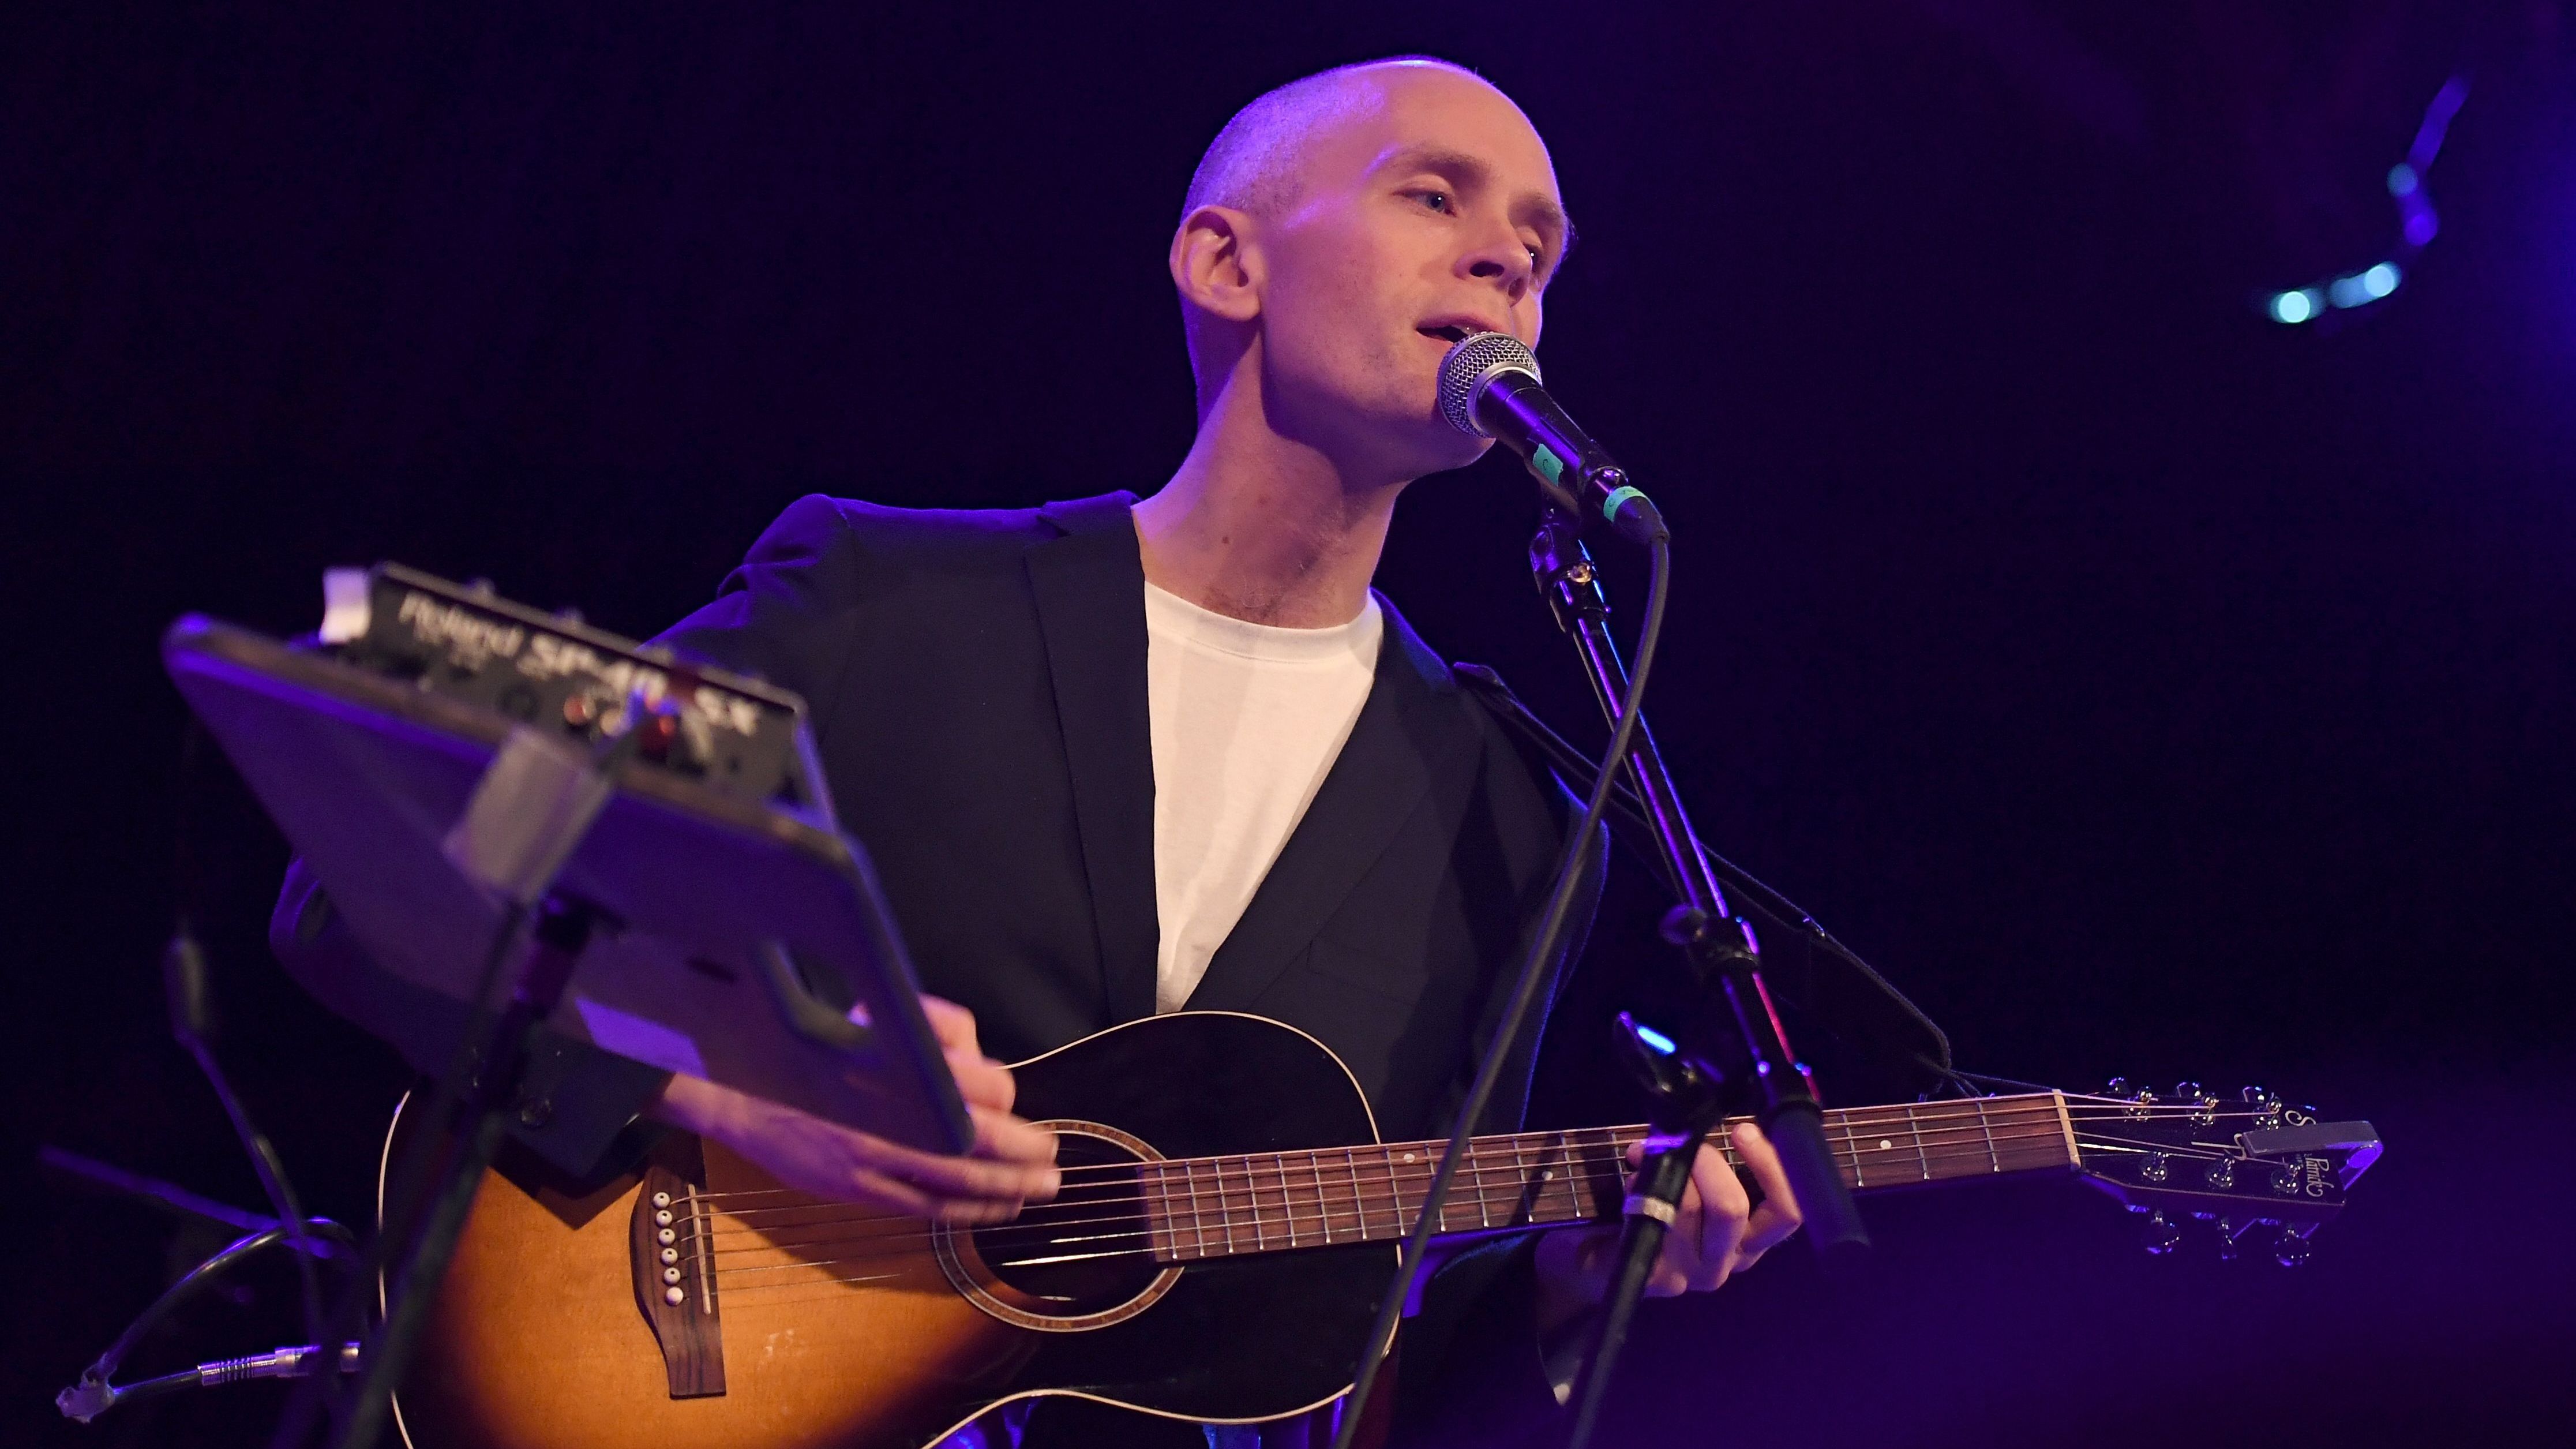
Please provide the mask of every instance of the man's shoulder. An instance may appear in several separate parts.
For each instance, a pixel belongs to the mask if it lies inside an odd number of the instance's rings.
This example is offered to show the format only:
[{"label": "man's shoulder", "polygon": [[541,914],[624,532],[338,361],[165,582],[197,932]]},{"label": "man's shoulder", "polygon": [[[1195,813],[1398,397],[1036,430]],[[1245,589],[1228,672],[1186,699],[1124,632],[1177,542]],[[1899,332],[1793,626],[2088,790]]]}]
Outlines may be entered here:
[{"label": "man's shoulder", "polygon": [[761,545],[819,552],[838,546],[853,546],[875,557],[966,560],[978,557],[1014,557],[1032,546],[1077,532],[1093,532],[1122,520],[1135,495],[1116,492],[1029,507],[976,509],[902,507],[815,493],[796,500],[765,530]]}]

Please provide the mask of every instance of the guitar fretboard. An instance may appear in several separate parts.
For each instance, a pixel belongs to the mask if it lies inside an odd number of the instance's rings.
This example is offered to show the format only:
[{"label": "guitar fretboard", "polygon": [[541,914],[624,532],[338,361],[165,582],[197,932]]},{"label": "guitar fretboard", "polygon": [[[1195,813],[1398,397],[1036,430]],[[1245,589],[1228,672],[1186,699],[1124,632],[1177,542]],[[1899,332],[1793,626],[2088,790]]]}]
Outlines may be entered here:
[{"label": "guitar fretboard", "polygon": [[[1406,1234],[1424,1204],[1444,1140],[1160,1161],[1139,1170],[1157,1259],[1179,1262],[1308,1247],[1394,1240]],[[2074,1167],[2078,1157],[2063,1094],[2049,1093],[1849,1109],[1825,1114],[1825,1133],[1850,1188],[1864,1191]],[[1629,1126],[1522,1133],[1474,1138],[1436,1214],[1438,1233],[1463,1236],[1618,1217],[1625,1195],[1625,1155],[1650,1129]],[[1740,1158],[1721,1132],[1709,1138],[1733,1166]]]}]

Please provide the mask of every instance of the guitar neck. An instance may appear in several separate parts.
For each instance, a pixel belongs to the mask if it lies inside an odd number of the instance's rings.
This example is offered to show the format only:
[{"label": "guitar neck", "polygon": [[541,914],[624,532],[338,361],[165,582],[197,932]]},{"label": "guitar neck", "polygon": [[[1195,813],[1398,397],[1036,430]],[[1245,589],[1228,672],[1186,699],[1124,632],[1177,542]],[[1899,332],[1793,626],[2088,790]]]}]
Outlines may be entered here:
[{"label": "guitar neck", "polygon": [[[1145,1164],[1141,1173],[1158,1259],[1181,1262],[1308,1247],[1397,1240],[1409,1231],[1426,1200],[1444,1141],[1437,1140],[1163,1161]],[[1824,1130],[1848,1186],[1858,1192],[2068,1168],[2078,1163],[2074,1130],[2061,1092],[1848,1109],[1825,1113]],[[1510,1134],[1474,1138],[1436,1212],[1436,1232],[1457,1236],[1617,1218],[1625,1198],[1626,1150],[1649,1134],[1644,1125]],[[1739,1156],[1720,1133],[1710,1141],[1735,1166]]]}]

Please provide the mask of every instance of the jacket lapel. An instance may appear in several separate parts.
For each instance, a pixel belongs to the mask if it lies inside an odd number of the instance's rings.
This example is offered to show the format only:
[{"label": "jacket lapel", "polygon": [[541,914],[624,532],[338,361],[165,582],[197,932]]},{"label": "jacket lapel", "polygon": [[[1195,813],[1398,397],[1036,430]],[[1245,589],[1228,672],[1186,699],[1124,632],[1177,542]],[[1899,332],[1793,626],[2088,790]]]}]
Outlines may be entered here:
[{"label": "jacket lapel", "polygon": [[1154,799],[1141,558],[1129,511],[1134,495],[1115,493],[1045,506],[1039,515],[1065,534],[1029,549],[1026,559],[1057,704],[1103,967],[1107,1025],[1152,1014],[1159,938],[1154,866]]},{"label": "jacket lapel", "polygon": [[1280,972],[1308,945],[1428,796],[1461,799],[1479,760],[1474,726],[1457,701],[1457,686],[1445,666],[1380,595],[1386,628],[1370,694],[1314,800],[1186,1004],[1192,1010],[1248,1010]]}]

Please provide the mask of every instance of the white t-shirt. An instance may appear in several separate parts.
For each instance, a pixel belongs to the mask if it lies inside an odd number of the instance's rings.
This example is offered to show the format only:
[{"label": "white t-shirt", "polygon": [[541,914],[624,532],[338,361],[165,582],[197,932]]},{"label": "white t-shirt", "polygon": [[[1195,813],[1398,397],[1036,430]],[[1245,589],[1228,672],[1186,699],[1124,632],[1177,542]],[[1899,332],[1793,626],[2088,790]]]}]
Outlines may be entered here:
[{"label": "white t-shirt", "polygon": [[1345,742],[1372,685],[1384,618],[1373,595],[1354,621],[1325,629],[1290,629],[1251,623],[1210,611],[1149,584],[1145,585],[1150,731],[1156,795],[1154,818],[1156,892],[1160,927],[1156,1011],[1177,1011],[1187,1000],[1307,809]]}]

